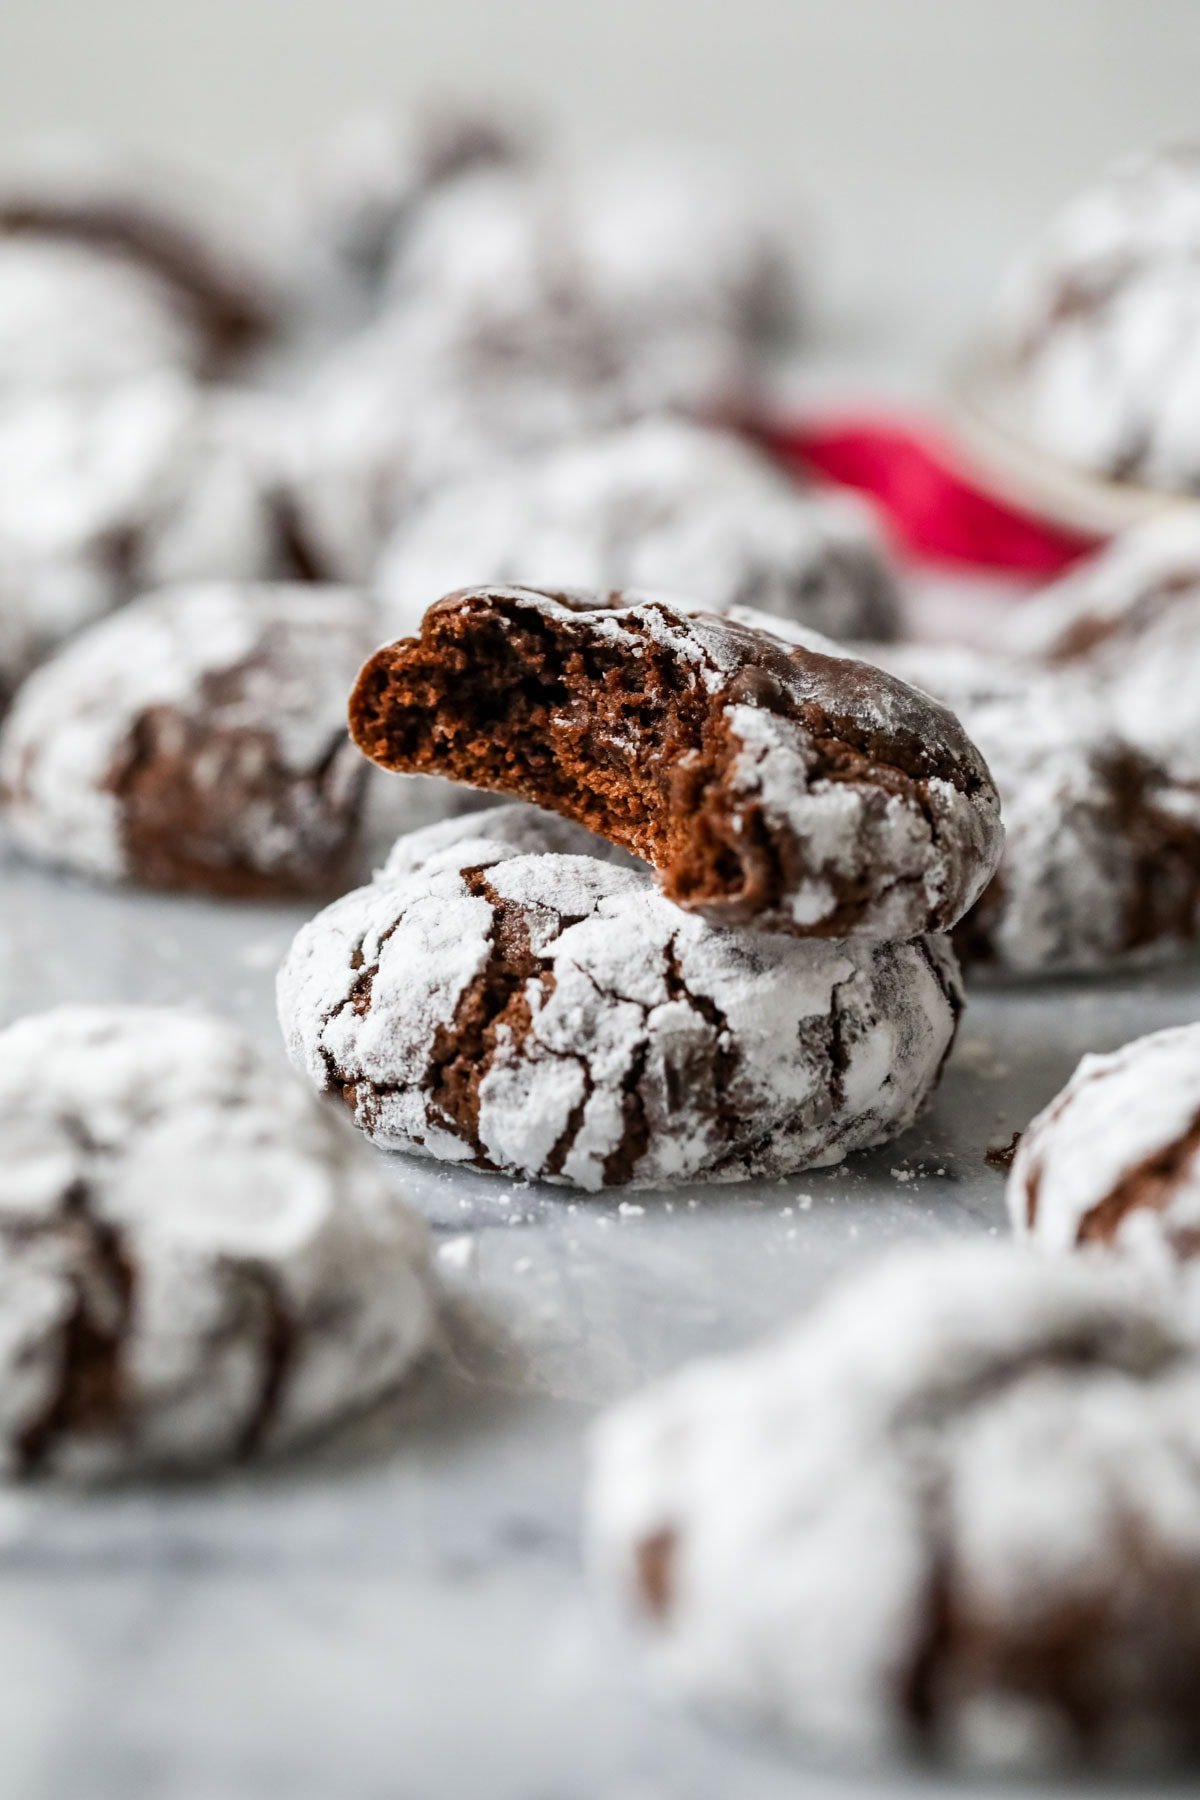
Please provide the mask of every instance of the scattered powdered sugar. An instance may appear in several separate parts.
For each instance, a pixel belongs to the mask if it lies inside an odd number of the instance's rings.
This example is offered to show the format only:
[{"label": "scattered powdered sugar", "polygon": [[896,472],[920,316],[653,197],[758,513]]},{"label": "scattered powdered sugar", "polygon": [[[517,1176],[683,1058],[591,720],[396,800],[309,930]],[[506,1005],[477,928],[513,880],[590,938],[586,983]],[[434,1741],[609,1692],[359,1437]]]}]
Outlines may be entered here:
[{"label": "scattered powdered sugar", "polygon": [[[168,589],[131,604],[78,637],[24,684],[0,733],[0,773],[11,830],[26,849],[106,878],[127,875],[121,768],[132,755],[140,722],[164,709],[193,724],[209,750],[207,765],[194,738],[188,751],[193,782],[228,782],[233,771],[221,752],[223,743],[244,733],[261,736],[283,779],[306,780],[321,772],[345,735],[345,699],[372,636],[372,615],[362,598],[347,590],[301,586],[214,584]],[[246,819],[248,855],[259,840],[265,857],[286,856],[289,846],[272,842],[285,817]],[[346,739],[347,805],[358,760]]]},{"label": "scattered powdered sugar", "polygon": [[895,627],[897,596],[881,540],[866,509],[847,496],[806,494],[750,446],[732,435],[678,420],[656,418],[570,442],[527,460],[516,469],[503,465],[440,489],[400,521],[376,576],[387,626],[397,636],[414,634],[430,601],[467,584],[521,582],[533,587],[647,591],[685,596],[684,606],[721,610],[739,603],[811,623],[838,636],[887,637]]},{"label": "scattered powdered sugar", "polygon": [[644,872],[545,848],[561,838],[562,826],[526,809],[508,808],[418,833],[374,886],[347,896],[302,929],[280,975],[278,1007],[290,1056],[319,1088],[340,1091],[357,1122],[378,1144],[595,1189],[608,1185],[658,1186],[702,1175],[721,1182],[830,1162],[904,1130],[927,1100],[953,1038],[960,997],[954,963],[941,939],[902,945],[800,942],[759,933],[715,929],[664,901]]},{"label": "scattered powdered sugar", "polygon": [[[612,1411],[594,1436],[589,1511],[593,1565],[667,1682],[690,1696],[749,1707],[802,1734],[861,1752],[925,1745],[960,1761],[1052,1761],[1081,1748],[1194,1746],[1196,1693],[1164,1678],[1167,1668],[1195,1667],[1200,1645],[1200,1364],[1166,1296],[1111,1262],[1039,1260],[1024,1251],[975,1246],[901,1252],[842,1286],[789,1334],[736,1357],[699,1363]],[[1060,1653],[1052,1663],[1037,1651],[1052,1641]],[[1126,1555],[1130,1531],[1145,1554]]]},{"label": "scattered powdered sugar", "polygon": [[401,1377],[432,1339],[435,1309],[424,1226],[382,1179],[342,1121],[229,1025],[200,1015],[156,1009],[72,1007],[25,1019],[0,1035],[0,1113],[6,1150],[0,1180],[0,1458],[11,1471],[89,1476],[228,1459],[289,1445],[381,1395]]},{"label": "scattered powdered sugar", "polygon": [[1014,1229],[1053,1250],[1069,1250],[1093,1238],[1161,1260],[1194,1255],[1200,1246],[1200,1025],[1165,1030],[1139,1039],[1108,1055],[1086,1055],[1065,1088],[1021,1135],[1009,1177],[1008,1198]]}]

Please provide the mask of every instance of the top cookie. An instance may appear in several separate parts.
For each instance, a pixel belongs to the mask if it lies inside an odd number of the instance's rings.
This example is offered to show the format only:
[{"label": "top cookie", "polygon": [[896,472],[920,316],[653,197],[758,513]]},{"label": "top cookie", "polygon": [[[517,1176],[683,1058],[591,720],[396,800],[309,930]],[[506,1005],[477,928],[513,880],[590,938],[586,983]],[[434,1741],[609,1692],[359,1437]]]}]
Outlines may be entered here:
[{"label": "top cookie", "polygon": [[635,589],[682,596],[719,612],[737,603],[799,621],[837,637],[886,639],[895,636],[899,599],[882,541],[867,510],[848,495],[806,494],[751,445],[729,433],[669,418],[651,418],[631,426],[585,436],[513,467],[502,465],[441,489],[400,522],[376,578],[386,621],[396,633],[416,632],[430,595],[449,592],[469,582],[522,583],[549,588]]},{"label": "top cookie", "polygon": [[654,864],[668,898],[719,923],[745,923],[802,936],[904,938],[953,926],[983,889],[1001,853],[999,802],[985,764],[954,717],[937,703],[814,635],[792,645],[740,621],[684,613],[664,602],[635,595],[554,594],[523,588],[478,588],[450,595],[427,612],[420,636],[383,647],[367,662],[351,699],[351,730],[361,749],[384,768],[440,774],[487,789],[519,795],[576,820]]}]

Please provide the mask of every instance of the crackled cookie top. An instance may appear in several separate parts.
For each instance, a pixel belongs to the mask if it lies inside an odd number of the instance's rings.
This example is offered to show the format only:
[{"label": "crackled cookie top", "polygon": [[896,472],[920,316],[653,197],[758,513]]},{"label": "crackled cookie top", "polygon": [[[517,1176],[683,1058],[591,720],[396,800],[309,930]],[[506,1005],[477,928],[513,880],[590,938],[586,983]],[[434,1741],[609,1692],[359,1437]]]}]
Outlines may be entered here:
[{"label": "crackled cookie top", "polygon": [[896,628],[897,594],[881,542],[865,509],[845,496],[807,495],[746,442],[681,420],[655,419],[562,446],[515,469],[503,467],[443,489],[399,525],[377,576],[387,623],[396,634],[415,633],[430,598],[478,581],[676,594],[716,612],[738,603],[797,619],[837,637],[889,638]]},{"label": "crackled cookie top", "polygon": [[810,1739],[857,1752],[925,1748],[961,1765],[1192,1755],[1200,1748],[1200,1365],[1165,1296],[1109,1260],[1039,1258],[1015,1248],[974,1245],[904,1252],[843,1283],[790,1333],[736,1357],[700,1363],[615,1409],[594,1438],[589,1530],[597,1572],[667,1681],[688,1696],[750,1709]]},{"label": "crackled cookie top", "polygon": [[1112,1054],[1085,1056],[1069,1083],[1022,1135],[1010,1175],[1008,1201],[1015,1229],[1056,1250],[1092,1243],[1113,1244],[1145,1253],[1187,1258],[1200,1253],[1200,1025],[1165,1030],[1133,1041]]},{"label": "crackled cookie top", "polygon": [[290,1056],[320,1090],[339,1093],[355,1120],[379,1145],[586,1188],[781,1175],[890,1138],[911,1123],[929,1096],[952,1041],[961,998],[953,959],[941,939],[902,945],[802,943],[780,936],[716,929],[664,901],[647,874],[559,848],[586,835],[565,822],[521,808],[505,808],[433,827],[404,841],[375,885],[346,896],[301,930],[279,977],[279,1011]]},{"label": "crackled cookie top", "polygon": [[1057,455],[1089,471],[1149,486],[1194,493],[1200,480],[1200,151],[1187,146],[1130,156],[1067,206],[1027,251],[1012,273],[988,323],[985,343],[1010,421]]},{"label": "crackled cookie top", "polygon": [[742,621],[682,613],[669,603],[630,594],[549,593],[525,588],[478,588],[450,595],[426,612],[420,637],[382,648],[366,665],[351,702],[351,731],[366,754],[387,768],[447,775],[483,788],[514,793],[571,817],[654,864],[670,899],[709,918],[813,936],[905,937],[954,924],[983,888],[1000,854],[999,804],[983,761],[954,718],[933,701],[818,637],[789,643]]},{"label": "crackled cookie top", "polygon": [[985,758],[1000,792],[1006,836],[1001,866],[956,933],[957,947],[967,960],[1015,974],[1099,969],[1176,953],[1200,936],[1200,797],[1120,730],[1107,690],[1091,680],[963,649],[912,645],[882,648],[878,653],[897,674],[934,694],[955,712]]},{"label": "crackled cookie top", "polygon": [[72,1006],[26,1019],[0,1033],[0,1126],[5,1146],[0,1187],[0,1461],[10,1474],[102,1475],[228,1460],[289,1445],[379,1397],[399,1379],[430,1340],[435,1315],[423,1228],[333,1114],[233,1028],[213,1019],[170,1010]]},{"label": "crackled cookie top", "polygon": [[364,767],[346,736],[345,697],[374,628],[363,599],[346,590],[280,585],[207,585],[168,589],[128,606],[75,640],[25,683],[0,734],[0,776],[9,827],[18,844],[31,853],[102,878],[247,895],[337,890],[358,825]]}]

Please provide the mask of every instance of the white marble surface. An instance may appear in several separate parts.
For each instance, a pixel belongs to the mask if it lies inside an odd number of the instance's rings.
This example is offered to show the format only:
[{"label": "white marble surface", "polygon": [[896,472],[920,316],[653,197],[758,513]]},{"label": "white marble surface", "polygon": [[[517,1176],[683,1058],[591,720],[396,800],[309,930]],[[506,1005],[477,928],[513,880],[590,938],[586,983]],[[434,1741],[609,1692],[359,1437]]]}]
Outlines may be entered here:
[{"label": "white marble surface", "polygon": [[[406,1396],[302,1461],[196,1487],[76,1495],[44,1491],[0,1492],[0,1792],[17,1800],[561,1800],[752,1800],[946,1791],[918,1770],[843,1771],[654,1704],[623,1651],[598,1628],[580,1570],[577,1525],[583,1433],[599,1405],[694,1352],[737,1343],[800,1310],[836,1268],[903,1238],[1004,1231],[1000,1176],[983,1163],[986,1146],[1021,1125],[1064,1079],[1081,1051],[1198,1015],[1200,976],[1176,970],[1143,979],[974,995],[951,1070],[928,1121],[893,1148],[786,1184],[627,1202],[585,1201],[391,1158],[394,1177],[432,1220],[452,1298],[445,1361]],[[12,863],[0,864],[0,989],[5,1017],[67,999],[196,1001],[230,1013],[273,1046],[272,972],[302,912],[172,900],[95,889]]]}]

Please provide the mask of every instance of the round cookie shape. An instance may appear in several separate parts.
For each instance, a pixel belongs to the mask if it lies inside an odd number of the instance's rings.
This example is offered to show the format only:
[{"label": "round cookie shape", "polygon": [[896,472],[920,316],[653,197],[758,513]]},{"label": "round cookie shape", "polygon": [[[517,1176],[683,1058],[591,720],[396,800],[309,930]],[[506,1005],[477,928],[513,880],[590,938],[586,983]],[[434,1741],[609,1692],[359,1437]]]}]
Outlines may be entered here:
[{"label": "round cookie shape", "polygon": [[1196,424],[1200,377],[1200,153],[1196,146],[1179,146],[1126,158],[1065,208],[1013,268],[986,328],[983,347],[1010,424],[1065,461],[1102,476],[1190,494],[1200,489],[1200,432]]},{"label": "round cookie shape", "polygon": [[1136,1040],[1108,1055],[1086,1055],[1062,1092],[1037,1116],[1020,1139],[1008,1182],[1008,1204],[1015,1231],[1048,1248],[1063,1251],[1090,1244],[1112,1245],[1141,1255],[1184,1260],[1200,1254],[1200,1025],[1167,1029]]},{"label": "round cookie shape", "polygon": [[0,1033],[0,1118],[6,1150],[0,1178],[0,1464],[8,1474],[95,1478],[227,1462],[291,1447],[382,1396],[400,1380],[432,1340],[436,1308],[423,1225],[383,1180],[340,1119],[226,1023],[169,1009],[70,1006],[23,1020]]},{"label": "round cookie shape", "polygon": [[956,720],[935,702],[815,635],[791,644],[741,621],[683,613],[673,604],[631,594],[551,593],[524,588],[476,588],[449,595],[426,612],[419,637],[382,647],[365,666],[351,701],[351,731],[363,752],[386,768],[445,775],[485,789],[514,794],[564,814],[654,864],[668,898],[716,923],[745,924],[804,936],[900,938],[954,925],[985,886],[1000,855],[999,803],[984,763]]},{"label": "round cookie shape", "polygon": [[1200,936],[1200,799],[1169,769],[1117,730],[1106,690],[1090,680],[960,648],[905,644],[874,651],[896,674],[933,694],[955,712],[986,760],[1000,793],[1006,834],[1002,861],[992,881],[955,932],[956,947],[967,964],[1001,975],[1096,972],[1179,954]]},{"label": "round cookie shape", "polygon": [[795,318],[798,284],[795,258],[775,222],[742,184],[737,170],[721,160],[641,150],[549,170],[496,172],[461,182],[426,207],[401,245],[391,279],[397,302],[423,298],[455,321],[461,334],[490,342],[498,352],[528,354],[540,338],[571,331],[583,353],[701,323],[750,342],[771,336]]},{"label": "round cookie shape", "polygon": [[866,509],[847,497],[805,494],[746,441],[683,420],[651,419],[556,448],[513,469],[502,466],[442,490],[401,520],[376,577],[386,622],[397,635],[416,633],[429,598],[477,582],[679,594],[714,612],[738,604],[789,617],[839,638],[889,638],[896,633],[899,598],[880,538]]},{"label": "round cookie shape", "polygon": [[810,1741],[856,1755],[920,1751],[969,1767],[1193,1757],[1200,1748],[1200,1381],[1195,1345],[1166,1300],[1113,1260],[1039,1258],[1015,1247],[973,1245],[902,1252],[841,1284],[789,1333],[735,1357],[699,1363],[613,1410],[593,1440],[589,1531],[596,1574],[666,1685],[691,1699],[754,1713]]},{"label": "round cookie shape", "polygon": [[187,369],[193,350],[191,335],[167,297],[138,270],[70,243],[51,240],[0,237],[0,397],[5,403],[52,389],[99,389],[149,374]]},{"label": "round cookie shape", "polygon": [[95,268],[123,271],[153,294],[159,306],[175,317],[188,348],[183,360],[200,372],[212,373],[263,340],[273,324],[274,304],[265,270],[257,266],[240,234],[186,184],[115,160],[96,147],[65,146],[0,174],[0,246],[64,247],[86,257]]},{"label": "round cookie shape", "polygon": [[322,359],[300,397],[287,457],[287,490],[323,564],[339,580],[364,581],[399,520],[439,491],[509,461],[546,452],[568,439],[654,415],[738,420],[754,408],[758,376],[743,347],[727,333],[699,323],[618,343],[580,346],[578,329],[569,322],[521,351],[499,351],[490,339],[459,332],[453,319],[431,305],[415,304],[381,319]]},{"label": "round cookie shape", "polygon": [[[317,279],[318,299],[334,306],[373,299],[406,231],[430,196],[468,174],[523,161],[529,147],[527,136],[514,119],[485,107],[441,107],[404,119],[385,111],[367,111],[343,120],[307,158],[288,200],[284,233],[295,264]],[[300,297],[311,311],[312,293]]]},{"label": "round cookie shape", "polygon": [[1014,645],[1024,656],[1101,687],[1114,728],[1141,751],[1171,769],[1182,783],[1200,780],[1200,685],[1200,521],[1191,509],[1180,508],[1115,538],[1109,546],[1021,608]]},{"label": "round cookie shape", "polygon": [[339,1093],[357,1124],[380,1146],[591,1190],[778,1176],[833,1161],[902,1132],[925,1106],[952,1044],[961,998],[953,956],[940,938],[905,944],[803,943],[781,936],[715,929],[664,901],[647,874],[553,848],[571,828],[517,808],[432,828],[402,846],[391,877],[341,899],[301,930],[279,976],[279,1013],[289,1056],[320,1090]]},{"label": "round cookie shape", "polygon": [[0,731],[0,786],[11,835],[24,851],[95,877],[244,897],[336,892],[347,876],[358,830],[366,769],[345,733],[345,696],[372,631],[372,614],[361,597],[348,591],[297,586],[212,584],[168,589],[129,605],[79,637],[27,680]]},{"label": "round cookie shape", "polygon": [[203,389],[178,376],[159,375],[98,391],[54,391],[11,403],[0,415],[0,696],[13,690],[30,668],[66,639],[134,594],[167,583],[217,577],[243,581],[308,573],[293,553],[289,524],[278,495],[276,436],[283,429],[266,397],[231,390]]}]

